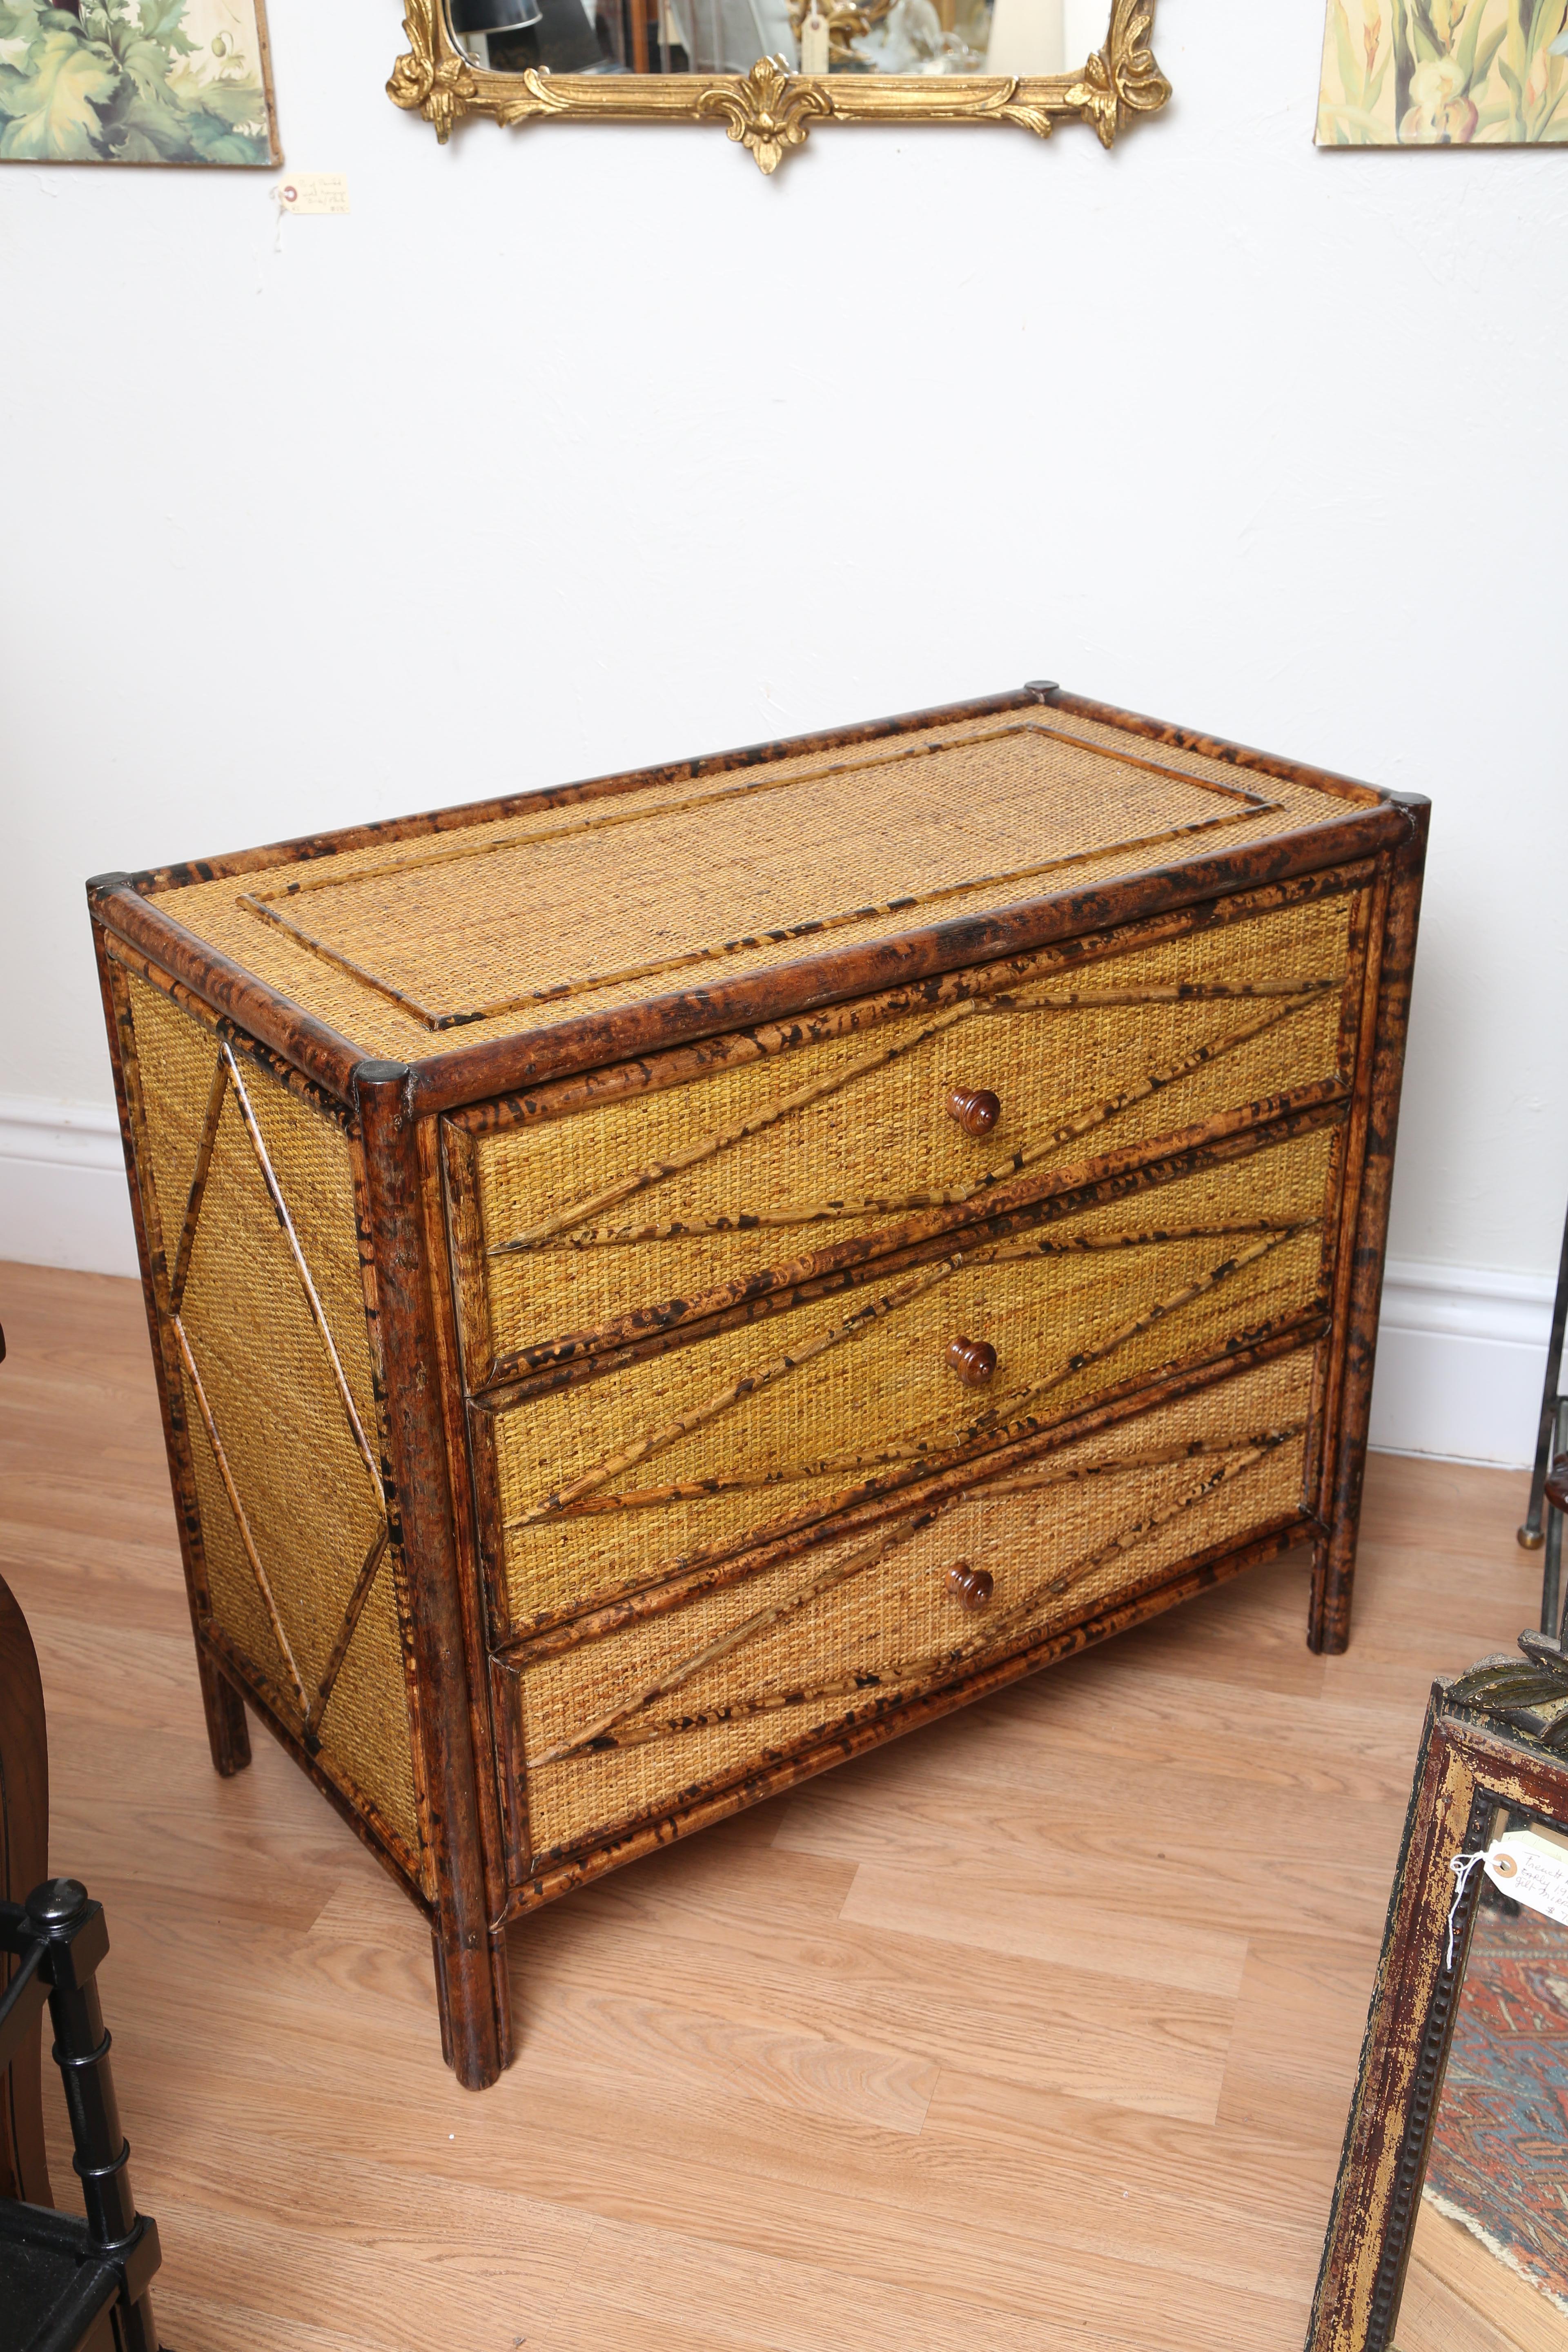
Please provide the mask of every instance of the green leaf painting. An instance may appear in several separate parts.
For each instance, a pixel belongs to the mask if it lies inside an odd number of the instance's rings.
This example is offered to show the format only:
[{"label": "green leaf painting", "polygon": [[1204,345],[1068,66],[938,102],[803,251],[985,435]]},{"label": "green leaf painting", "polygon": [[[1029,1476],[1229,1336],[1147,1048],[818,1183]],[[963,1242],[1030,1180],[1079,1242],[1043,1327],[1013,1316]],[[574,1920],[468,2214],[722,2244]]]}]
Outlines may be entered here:
[{"label": "green leaf painting", "polygon": [[0,0],[0,160],[268,165],[279,161],[266,78],[266,43],[260,0]]},{"label": "green leaf painting", "polygon": [[1400,145],[1533,143],[1568,142],[1568,0],[1329,0],[1317,137],[1321,145]]}]

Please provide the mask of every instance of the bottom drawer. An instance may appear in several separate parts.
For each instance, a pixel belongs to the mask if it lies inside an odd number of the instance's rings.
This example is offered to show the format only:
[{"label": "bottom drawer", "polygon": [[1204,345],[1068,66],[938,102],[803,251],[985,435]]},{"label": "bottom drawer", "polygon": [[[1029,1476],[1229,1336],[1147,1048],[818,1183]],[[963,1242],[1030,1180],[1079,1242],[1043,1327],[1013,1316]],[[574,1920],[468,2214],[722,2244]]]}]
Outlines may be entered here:
[{"label": "bottom drawer", "polygon": [[[919,1519],[918,1500],[902,1517],[821,1546],[737,1585],[514,1668],[530,1840],[535,1868],[886,1706],[944,1684],[1163,1581],[1188,1558],[1262,1529],[1300,1508],[1313,1350],[1305,1349],[1049,1455]],[[974,1612],[953,1589],[953,1570],[992,1579],[990,1598]]]}]

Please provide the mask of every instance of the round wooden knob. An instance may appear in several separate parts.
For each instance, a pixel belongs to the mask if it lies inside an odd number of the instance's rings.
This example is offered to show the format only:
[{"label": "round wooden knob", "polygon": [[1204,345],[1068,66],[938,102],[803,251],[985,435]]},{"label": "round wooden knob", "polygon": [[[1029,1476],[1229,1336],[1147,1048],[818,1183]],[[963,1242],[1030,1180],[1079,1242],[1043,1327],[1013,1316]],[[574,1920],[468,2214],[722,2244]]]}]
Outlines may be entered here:
[{"label": "round wooden knob", "polygon": [[994,1592],[994,1578],[989,1572],[973,1568],[968,1562],[961,1561],[949,1568],[946,1580],[949,1590],[966,1612],[977,1614],[988,1606]]},{"label": "round wooden knob", "polygon": [[996,1125],[1001,1114],[1001,1104],[998,1097],[992,1091],[972,1089],[960,1087],[952,1088],[947,1098],[947,1109],[968,1136],[978,1138],[989,1133]]},{"label": "round wooden knob", "polygon": [[1544,1483],[1544,1493],[1548,1501],[1560,1512],[1568,1512],[1568,1453],[1557,1456],[1552,1463]]},{"label": "round wooden knob", "polygon": [[997,1367],[996,1350],[989,1343],[973,1341],[961,1337],[951,1340],[946,1350],[946,1361],[965,1385],[983,1386],[991,1380]]}]

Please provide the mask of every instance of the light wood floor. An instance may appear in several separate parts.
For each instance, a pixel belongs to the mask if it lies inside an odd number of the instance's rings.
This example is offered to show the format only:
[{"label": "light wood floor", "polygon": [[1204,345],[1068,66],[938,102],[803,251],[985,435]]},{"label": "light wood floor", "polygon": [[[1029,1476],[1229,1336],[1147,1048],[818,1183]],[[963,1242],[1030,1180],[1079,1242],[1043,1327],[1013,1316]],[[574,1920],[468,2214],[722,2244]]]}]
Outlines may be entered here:
[{"label": "light wood floor", "polygon": [[253,1769],[225,1784],[208,1769],[139,1296],[129,1283],[0,1266],[0,1566],[31,1619],[51,1712],[54,1861],[107,1903],[113,1947],[103,1979],[139,2199],[162,2227],[162,2326],[180,2352],[403,2352],[427,2345],[500,2352],[1297,2352],[1301,2344],[1427,1685],[1533,1622],[1537,1572],[1512,1540],[1524,1484],[1513,1475],[1378,1458],[1370,1470],[1355,1637],[1342,1660],[1308,1654],[1302,1554],[553,1906],[513,1938],[521,2055],[499,2088],[466,2095],[440,2064],[426,1928],[300,1775],[259,1731]]},{"label": "light wood floor", "polygon": [[1562,2352],[1568,2342],[1568,2321],[1552,2303],[1461,2225],[1423,2202],[1418,2211],[1408,2273],[1398,2317],[1398,2352]]}]

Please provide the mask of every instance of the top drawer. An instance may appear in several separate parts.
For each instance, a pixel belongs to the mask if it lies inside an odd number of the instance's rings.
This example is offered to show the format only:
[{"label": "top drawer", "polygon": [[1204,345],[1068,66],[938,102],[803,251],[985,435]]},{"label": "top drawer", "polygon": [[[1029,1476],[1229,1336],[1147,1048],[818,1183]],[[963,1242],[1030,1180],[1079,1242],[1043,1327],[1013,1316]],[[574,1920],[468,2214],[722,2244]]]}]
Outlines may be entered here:
[{"label": "top drawer", "polygon": [[[1260,1118],[1302,1087],[1343,1083],[1342,1014],[1353,895],[1342,892],[1063,970],[1046,956],[954,977],[921,1011],[886,1017],[877,1006],[840,1008],[814,1037],[807,1023],[741,1035],[611,1075],[632,1082],[563,1115],[546,1115],[477,1138],[472,1171],[489,1335],[469,1331],[471,1378],[531,1368],[700,1313],[818,1267],[825,1250],[874,1255],[924,1210],[986,1207],[998,1190],[1115,1148],[1143,1144],[1225,1118]],[[971,1134],[949,1108],[954,1091],[994,1095],[1000,1112],[987,1132]],[[593,1087],[566,1087],[556,1098],[580,1104]]]}]

